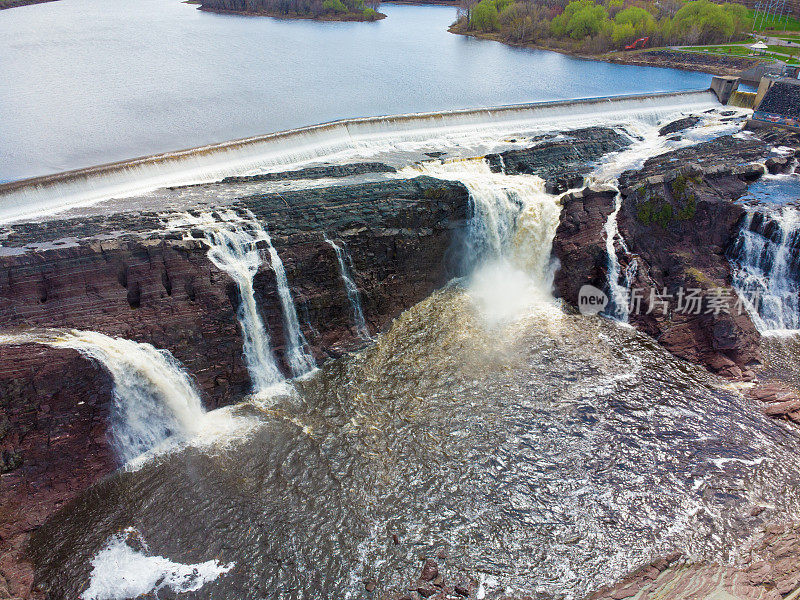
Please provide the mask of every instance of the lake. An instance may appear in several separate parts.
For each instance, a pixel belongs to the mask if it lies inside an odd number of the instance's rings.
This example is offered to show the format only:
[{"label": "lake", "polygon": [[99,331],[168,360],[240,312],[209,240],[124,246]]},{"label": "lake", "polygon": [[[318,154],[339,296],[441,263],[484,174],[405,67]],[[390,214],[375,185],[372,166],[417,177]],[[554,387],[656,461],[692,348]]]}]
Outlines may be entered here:
[{"label": "lake", "polygon": [[62,0],[0,12],[0,181],[17,179],[349,117],[454,109],[559,99],[706,88],[711,83],[709,75],[656,68],[624,66],[577,59],[556,53],[513,48],[498,43],[449,34],[447,28],[456,16],[454,7],[383,5],[387,19],[374,23],[313,22],[204,13],[178,0]]}]

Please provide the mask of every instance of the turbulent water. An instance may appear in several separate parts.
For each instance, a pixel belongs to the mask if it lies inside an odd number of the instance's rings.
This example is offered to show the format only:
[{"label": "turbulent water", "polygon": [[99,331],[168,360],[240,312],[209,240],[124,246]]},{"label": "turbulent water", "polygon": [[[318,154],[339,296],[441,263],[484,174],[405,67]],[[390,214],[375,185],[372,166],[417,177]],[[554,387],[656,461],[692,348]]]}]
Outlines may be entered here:
[{"label": "turbulent water", "polygon": [[0,345],[34,343],[60,348],[70,348],[103,365],[113,378],[113,401],[109,431],[112,445],[122,463],[128,462],[152,450],[161,450],[213,431],[218,434],[231,434],[239,424],[229,421],[224,412],[206,413],[194,383],[178,362],[169,352],[156,349],[152,345],[108,336],[90,331],[62,331],[49,330],[23,334],[0,334]]},{"label": "turbulent water", "polygon": [[[570,314],[552,298],[552,243],[562,207],[538,177],[492,173],[486,160],[429,161],[402,170],[400,178],[424,174],[460,181],[469,189],[472,214],[467,231],[466,275],[405,312],[369,346],[291,382],[292,393],[244,401],[229,412],[248,425],[248,434],[223,445],[190,446],[106,478],[35,533],[31,549],[40,579],[54,597],[77,597],[88,588],[111,598],[125,598],[124,581],[106,577],[108,561],[119,557],[137,593],[148,588],[192,589],[197,598],[276,599],[363,599],[365,578],[375,578],[381,592],[402,592],[418,573],[420,559],[446,549],[448,569],[483,576],[488,599],[515,592],[576,600],[656,556],[680,549],[694,558],[737,562],[737,550],[764,522],[800,516],[800,466],[796,432],[762,414],[761,407],[700,368],[674,358],[649,338],[607,319]],[[678,143],[660,136],[650,119],[625,123],[634,146],[597,164],[590,180],[613,185],[620,173],[658,152],[723,132],[728,125],[710,122]],[[241,290],[261,261],[255,250],[272,245],[257,228],[232,219],[204,228],[221,264],[236,258],[229,271]],[[771,348],[769,368],[781,371],[794,352],[792,345]],[[342,279],[350,277],[339,254]],[[608,260],[617,254],[612,238]]]},{"label": "turbulent water", "polygon": [[[246,442],[215,452],[187,451],[112,478],[38,532],[34,546],[44,574],[66,597],[86,583],[89,563],[120,527],[136,527],[156,554],[177,563],[235,562],[238,567],[202,588],[202,597],[271,598],[359,598],[362,577],[375,577],[383,589],[406,585],[416,571],[419,557],[445,547],[455,568],[494,575],[502,588],[576,598],[656,555],[680,548],[697,557],[722,558],[767,518],[800,510],[800,468],[795,435],[699,369],[674,359],[645,337],[602,320],[565,314],[550,303],[532,305],[523,319],[503,327],[489,326],[466,289],[444,290],[404,314],[374,347],[325,368],[313,379],[297,385],[303,402],[279,404],[269,410],[240,406],[261,424]],[[759,517],[753,516],[753,506],[767,507]]]},{"label": "turbulent water", "polygon": [[[736,267],[734,274],[734,285],[743,298],[748,299],[748,307],[753,320],[761,333],[782,332],[800,330],[800,254],[800,209],[794,206],[787,205],[774,210],[753,208],[749,210],[731,253]],[[755,218],[759,224],[754,226]]]}]

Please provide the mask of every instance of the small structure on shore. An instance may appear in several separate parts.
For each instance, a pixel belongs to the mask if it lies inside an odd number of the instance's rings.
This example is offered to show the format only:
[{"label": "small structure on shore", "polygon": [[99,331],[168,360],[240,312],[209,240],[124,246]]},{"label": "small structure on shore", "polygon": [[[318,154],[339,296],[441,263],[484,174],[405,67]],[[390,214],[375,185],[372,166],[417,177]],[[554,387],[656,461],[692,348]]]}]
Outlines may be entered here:
[{"label": "small structure on shore", "polygon": [[749,124],[757,126],[762,125],[778,125],[800,132],[800,80],[785,77],[780,79],[766,78],[762,79],[756,97],[755,111]]},{"label": "small structure on shore", "polygon": [[788,76],[762,76],[757,92],[748,92],[738,91],[739,78],[728,76],[717,76],[712,79],[711,89],[716,95],[719,101],[723,104],[754,109],[754,114],[748,122],[748,128],[755,129],[772,126],[778,126],[800,132],[800,82],[797,78],[797,69]]}]

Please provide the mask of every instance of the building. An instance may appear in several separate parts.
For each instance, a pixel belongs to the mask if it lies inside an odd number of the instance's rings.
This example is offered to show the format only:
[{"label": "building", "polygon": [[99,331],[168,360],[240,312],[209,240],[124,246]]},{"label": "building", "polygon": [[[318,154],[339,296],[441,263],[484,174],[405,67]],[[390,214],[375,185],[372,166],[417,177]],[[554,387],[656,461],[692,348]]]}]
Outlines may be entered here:
[{"label": "building", "polygon": [[755,110],[751,119],[751,124],[756,126],[773,124],[800,131],[800,80],[788,77],[778,78],[764,77],[761,82],[755,100]]}]

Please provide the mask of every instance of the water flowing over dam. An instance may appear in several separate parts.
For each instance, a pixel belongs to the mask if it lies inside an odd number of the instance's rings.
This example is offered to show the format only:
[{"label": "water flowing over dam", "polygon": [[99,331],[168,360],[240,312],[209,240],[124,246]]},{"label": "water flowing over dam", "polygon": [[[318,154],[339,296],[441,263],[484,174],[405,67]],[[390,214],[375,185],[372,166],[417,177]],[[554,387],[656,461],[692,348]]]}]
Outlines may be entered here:
[{"label": "water flowing over dam", "polygon": [[[57,311],[85,289],[110,305],[140,280],[140,304],[118,303],[139,339],[162,338],[187,367],[150,345],[92,332],[5,334],[0,343],[69,347],[102,364],[114,378],[113,436],[125,459],[146,452],[135,468],[110,473],[46,520],[29,541],[38,586],[53,598],[116,598],[189,592],[198,598],[399,599],[411,589],[450,597],[463,581],[469,600],[534,597],[578,600],[663,557],[683,552],[687,561],[733,569],[752,562],[751,544],[769,524],[800,520],[800,436],[734,383],[659,342],[655,317],[641,330],[624,300],[633,285],[652,284],[667,270],[697,282],[693,249],[714,283],[734,275],[738,290],[756,286],[767,301],[756,310],[766,330],[791,327],[791,305],[778,298],[795,293],[798,219],[794,207],[747,209],[739,199],[770,152],[741,132],[741,115],[723,112],[707,91],[345,122],[79,174],[0,191],[27,195],[33,205],[3,213],[10,220],[44,210],[44,221],[12,222],[0,231],[11,275],[0,291],[30,289],[40,305],[12,309]],[[682,207],[690,192],[670,180],[678,163],[691,166],[697,218],[645,224],[637,210],[649,189]],[[571,306],[558,275],[566,270],[574,282],[606,287],[618,309],[606,318],[581,314]],[[74,288],[50,284],[28,264],[52,250],[73,269],[76,257],[103,276]],[[714,220],[725,222],[716,262],[685,240]],[[792,344],[767,348],[769,369],[792,374]],[[149,187],[251,172],[253,176],[144,193]],[[435,556],[447,574],[424,582],[419,575],[420,559]],[[742,154],[719,179],[719,164],[695,166],[701,156]],[[691,114],[697,120],[677,136],[659,129]],[[210,411],[202,405],[222,389],[230,406]],[[281,164],[333,162],[279,174]],[[645,246],[656,238],[677,247],[676,258],[664,249]],[[24,371],[40,357],[20,353],[15,359]],[[187,374],[193,355],[218,351],[213,361],[198,360]],[[98,205],[56,218],[70,204]],[[192,444],[209,429],[217,434],[212,443]],[[100,202],[118,194],[132,194],[131,202]],[[716,195],[721,188],[737,191],[736,201]],[[150,453],[171,440],[170,455]],[[199,323],[186,337],[168,335]],[[178,325],[159,321],[179,313]]]},{"label": "water flowing over dam", "polygon": [[350,157],[368,156],[380,151],[413,152],[421,148],[478,147],[490,137],[496,140],[507,133],[565,128],[617,119],[639,118],[655,122],[659,117],[683,109],[705,109],[719,105],[711,91],[697,91],[521,105],[484,109],[352,119],[117,163],[0,185],[0,222],[63,211],[72,207],[89,205],[105,199],[141,194],[157,188],[195,182],[215,181],[231,175],[284,168],[288,165],[319,160],[346,160]]}]

